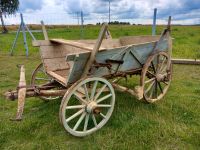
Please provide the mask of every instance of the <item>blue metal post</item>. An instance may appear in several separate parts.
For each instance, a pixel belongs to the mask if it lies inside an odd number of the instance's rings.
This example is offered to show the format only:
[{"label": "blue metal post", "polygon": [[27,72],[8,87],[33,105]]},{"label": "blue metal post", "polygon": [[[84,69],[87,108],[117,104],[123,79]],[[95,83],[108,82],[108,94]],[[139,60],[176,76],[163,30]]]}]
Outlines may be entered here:
[{"label": "blue metal post", "polygon": [[154,11],[153,22],[152,31],[152,35],[156,35],[156,22],[157,12],[157,8],[155,8]]},{"label": "blue metal post", "polygon": [[20,13],[22,27],[23,36],[24,40],[24,44],[26,51],[26,55],[28,58],[28,50],[29,52],[28,48],[26,36],[25,28],[25,24],[23,19],[23,15],[21,14]]},{"label": "blue metal post", "polygon": [[81,39],[83,39],[83,29],[84,21],[83,16],[83,12],[81,10]]}]

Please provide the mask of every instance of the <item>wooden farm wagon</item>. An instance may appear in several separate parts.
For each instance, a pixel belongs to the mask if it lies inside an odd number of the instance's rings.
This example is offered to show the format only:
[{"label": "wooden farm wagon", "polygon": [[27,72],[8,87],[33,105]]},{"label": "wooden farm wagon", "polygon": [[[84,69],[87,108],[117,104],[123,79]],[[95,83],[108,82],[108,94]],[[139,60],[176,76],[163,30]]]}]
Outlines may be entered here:
[{"label": "wooden farm wagon", "polygon": [[[13,100],[18,98],[18,108],[16,120],[21,120],[24,106],[25,97],[37,96],[46,101],[62,98],[59,115],[61,123],[68,132],[75,136],[85,136],[94,132],[104,126],[110,117],[113,111],[116,97],[114,89],[136,96],[139,100],[143,99],[151,103],[161,99],[166,93],[170,85],[172,73],[171,58],[172,40],[170,34],[170,19],[169,19],[167,28],[162,32],[161,36],[135,36],[122,37],[118,39],[109,38],[105,39],[105,34],[109,33],[107,24],[103,25],[97,40],[75,40],[77,41],[58,39],[53,39],[49,40],[44,28],[45,40],[38,41],[34,41],[32,45],[40,47],[40,52],[42,63],[37,67],[33,73],[30,86],[26,86],[25,77],[25,71],[24,66],[21,66],[21,72],[19,85],[16,91],[10,91],[4,94],[9,98]],[[140,75],[140,84],[135,87],[125,87],[119,84],[120,79],[123,78],[131,79],[131,75]]]}]

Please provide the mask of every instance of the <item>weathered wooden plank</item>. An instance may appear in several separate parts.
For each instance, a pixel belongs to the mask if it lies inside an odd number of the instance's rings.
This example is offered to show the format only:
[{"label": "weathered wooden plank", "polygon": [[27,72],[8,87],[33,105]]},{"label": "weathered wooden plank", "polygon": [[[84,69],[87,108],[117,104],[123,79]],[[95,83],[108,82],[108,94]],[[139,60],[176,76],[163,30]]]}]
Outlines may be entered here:
[{"label": "weathered wooden plank", "polygon": [[59,45],[55,46],[41,46],[40,48],[40,52],[42,59],[44,59],[49,58],[47,59],[53,58],[66,57],[67,54],[81,53],[88,52],[88,51],[83,49],[68,45]]},{"label": "weathered wooden plank", "polygon": [[71,67],[68,79],[67,78],[67,82],[72,83],[77,80],[80,79],[81,75],[82,75],[84,70],[83,70],[85,65],[86,65],[87,60],[89,59],[90,53],[91,52],[87,52],[83,53],[71,54],[67,55],[66,60],[74,61],[72,62],[74,63],[70,65]]},{"label": "weathered wooden plank", "polygon": [[20,78],[19,83],[18,98],[18,105],[17,109],[16,118],[12,120],[14,120],[18,121],[22,120],[22,118],[24,107],[26,95],[26,86],[25,88],[26,84],[25,75],[25,70],[24,65],[22,65],[20,71]]},{"label": "weathered wooden plank", "polygon": [[49,41],[47,40],[33,40],[32,43],[33,46],[35,47],[44,46],[48,46],[53,44]]},{"label": "weathered wooden plank", "polygon": [[[106,51],[107,48],[108,49],[121,47],[121,43],[120,43],[119,39],[103,39],[101,46],[102,47],[104,47]],[[77,40],[76,42],[84,43],[94,45],[95,44],[97,40]],[[103,49],[99,48],[101,49],[98,51],[105,50]]]},{"label": "weathered wooden plank", "polygon": [[82,77],[86,77],[90,68],[93,63],[95,59],[95,57],[98,51],[99,50],[103,39],[106,31],[108,27],[108,24],[103,24],[103,25],[100,32],[96,43],[95,44],[93,49],[90,55],[90,56],[89,60],[88,60],[86,65],[84,69],[84,73],[83,71]]},{"label": "weathered wooden plank", "polygon": [[55,71],[60,70],[69,69],[70,67],[69,63],[65,61],[65,58],[56,58],[52,59],[44,59],[43,62],[44,67],[46,71]]},{"label": "weathered wooden plank", "polygon": [[[86,49],[84,50],[92,51],[94,46],[93,44],[83,43],[78,42],[70,40],[58,39],[51,39],[50,41],[54,43],[56,43],[68,45],[73,46],[79,48]],[[100,49],[102,49],[102,50],[106,48],[101,47]]]},{"label": "weathered wooden plank", "polygon": [[123,37],[119,39],[122,46],[123,45],[127,45],[138,44],[142,44],[151,42],[155,42],[158,41],[160,36],[126,36],[128,37]]},{"label": "weathered wooden plank", "polygon": [[65,78],[69,75],[69,70],[71,69],[65,69],[61,70],[58,70],[53,72]]},{"label": "weathered wooden plank", "polygon": [[66,86],[66,78],[63,77],[51,71],[48,71],[47,74],[48,74],[52,77],[57,81],[63,85]]},{"label": "weathered wooden plank", "polygon": [[172,59],[172,63],[175,64],[182,64],[195,65],[200,65],[200,60],[194,59]]},{"label": "weathered wooden plank", "polygon": [[49,40],[47,32],[43,21],[41,21],[42,29],[44,37],[45,40]]}]

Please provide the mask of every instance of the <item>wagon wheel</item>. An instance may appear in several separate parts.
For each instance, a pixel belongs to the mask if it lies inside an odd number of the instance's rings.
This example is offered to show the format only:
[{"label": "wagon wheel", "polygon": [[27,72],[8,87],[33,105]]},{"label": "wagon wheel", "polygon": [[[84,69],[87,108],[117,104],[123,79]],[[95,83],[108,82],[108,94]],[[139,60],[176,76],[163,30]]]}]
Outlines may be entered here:
[{"label": "wagon wheel", "polygon": [[144,99],[148,102],[152,103],[156,101],[161,99],[166,93],[170,85],[172,73],[172,68],[171,61],[169,55],[165,52],[159,52],[155,54],[150,56],[147,60],[142,70],[141,81],[141,86],[143,87],[144,95]]},{"label": "wagon wheel", "polygon": [[62,100],[62,102],[60,108],[60,120],[66,130],[72,135],[80,137],[88,135],[94,132],[104,126],[110,117],[113,111],[115,102],[115,93],[113,88],[111,84],[106,80],[102,78],[95,77],[91,77],[89,78],[83,79],[77,82],[71,87],[68,90]]},{"label": "wagon wheel", "polygon": [[[31,85],[33,85],[40,86],[53,81],[53,79],[45,73],[42,62],[41,64],[39,64],[37,68],[36,68],[32,74],[31,81]],[[41,99],[45,101],[55,100],[60,98],[60,96],[47,96],[49,97],[44,96],[40,96]]]}]

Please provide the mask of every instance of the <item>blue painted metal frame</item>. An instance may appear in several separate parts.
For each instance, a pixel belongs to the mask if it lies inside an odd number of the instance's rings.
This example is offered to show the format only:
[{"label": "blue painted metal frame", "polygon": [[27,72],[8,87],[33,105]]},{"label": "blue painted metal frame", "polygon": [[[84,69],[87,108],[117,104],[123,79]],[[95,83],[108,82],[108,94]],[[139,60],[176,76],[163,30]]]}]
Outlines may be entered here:
[{"label": "blue painted metal frame", "polygon": [[156,26],[157,12],[157,8],[154,9],[153,21],[152,30],[152,34],[153,36],[156,35]]}]

